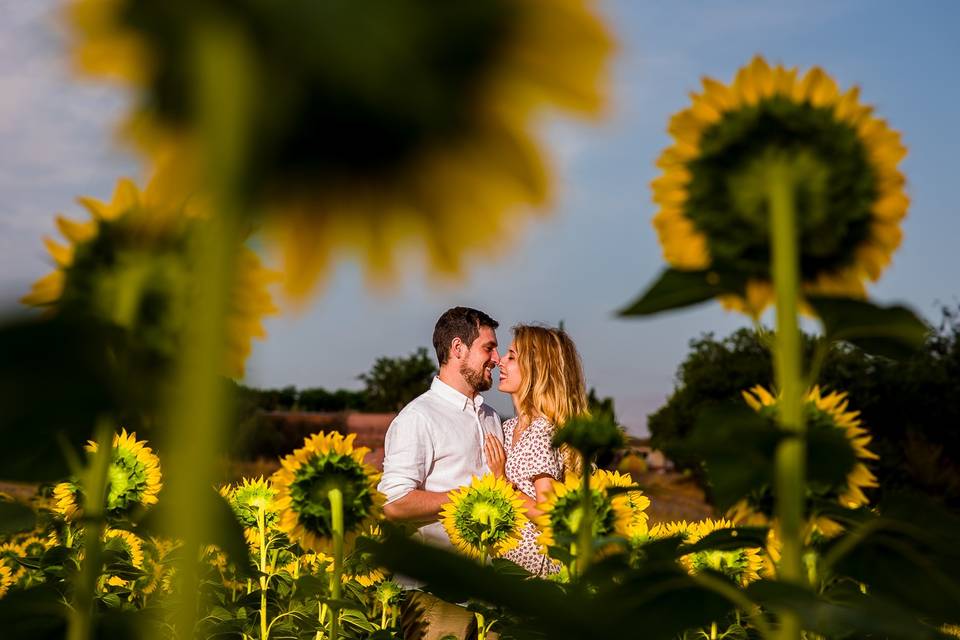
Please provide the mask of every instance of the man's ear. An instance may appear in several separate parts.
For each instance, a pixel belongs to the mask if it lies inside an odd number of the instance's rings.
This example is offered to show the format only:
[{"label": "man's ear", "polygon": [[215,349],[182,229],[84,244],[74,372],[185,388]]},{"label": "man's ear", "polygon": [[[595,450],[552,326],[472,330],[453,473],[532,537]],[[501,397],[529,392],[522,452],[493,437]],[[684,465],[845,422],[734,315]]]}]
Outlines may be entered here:
[{"label": "man's ear", "polygon": [[451,343],[450,353],[450,357],[453,358],[459,359],[463,357],[463,351],[468,350],[463,342],[460,337],[455,337]]}]

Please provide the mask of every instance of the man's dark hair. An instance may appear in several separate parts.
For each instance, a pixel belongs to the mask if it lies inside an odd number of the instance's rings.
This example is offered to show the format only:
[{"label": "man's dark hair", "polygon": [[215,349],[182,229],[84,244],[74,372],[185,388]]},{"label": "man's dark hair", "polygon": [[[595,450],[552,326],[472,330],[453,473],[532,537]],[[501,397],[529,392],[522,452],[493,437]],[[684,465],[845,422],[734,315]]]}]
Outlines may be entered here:
[{"label": "man's dark hair", "polygon": [[450,346],[454,338],[460,338],[463,343],[469,347],[479,335],[481,326],[485,326],[495,330],[500,324],[486,314],[478,310],[466,307],[454,307],[444,312],[437,321],[433,335],[433,344],[435,348],[439,365],[441,366],[447,362],[449,358]]}]

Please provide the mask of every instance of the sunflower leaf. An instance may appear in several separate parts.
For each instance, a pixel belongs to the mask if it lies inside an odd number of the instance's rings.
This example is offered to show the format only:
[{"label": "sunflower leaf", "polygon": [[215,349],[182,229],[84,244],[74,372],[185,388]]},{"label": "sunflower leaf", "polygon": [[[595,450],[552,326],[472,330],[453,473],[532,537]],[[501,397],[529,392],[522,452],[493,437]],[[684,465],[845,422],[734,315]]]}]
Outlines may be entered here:
[{"label": "sunflower leaf", "polygon": [[[203,543],[219,546],[236,567],[238,575],[244,578],[255,578],[256,572],[249,554],[249,548],[244,538],[243,528],[227,501],[219,493],[211,489],[192,498],[202,503],[202,511],[207,513],[211,523],[210,529],[211,537]],[[181,507],[166,497],[146,513],[133,530],[140,536],[151,535],[162,537],[176,537],[178,532],[171,530],[169,523],[177,522],[175,515]]]},{"label": "sunflower leaf", "polygon": [[720,295],[742,292],[745,286],[743,278],[732,274],[709,271],[681,271],[674,269],[665,269],[656,281],[636,300],[616,313],[620,316],[643,316],[682,308],[706,302]]},{"label": "sunflower leaf", "polygon": [[830,637],[846,637],[851,635],[874,634],[891,639],[914,640],[943,637],[935,628],[922,624],[916,615],[897,603],[858,593],[848,593],[842,598],[831,598],[818,595],[803,587],[782,582],[761,580],[746,587],[746,595],[759,604],[775,612],[792,612],[798,616],[804,629]]},{"label": "sunflower leaf", "polygon": [[79,449],[92,432],[98,416],[110,413],[120,405],[116,374],[110,370],[109,345],[114,343],[117,336],[101,325],[57,316],[51,319],[3,321],[0,329],[0,429],[4,434],[4,447],[0,448],[0,467],[6,480],[45,481],[58,479],[70,473],[66,460],[54,443]]},{"label": "sunflower leaf", "polygon": [[768,529],[764,527],[739,527],[726,529],[715,530],[693,544],[679,546],[678,555],[710,550],[719,550],[726,551],[750,547],[765,547]]},{"label": "sunflower leaf", "polygon": [[821,319],[827,339],[850,342],[871,354],[897,359],[908,357],[922,348],[930,331],[929,326],[911,310],[903,306],[880,306],[864,300],[838,297],[808,297],[807,301]]},{"label": "sunflower leaf", "polygon": [[774,455],[777,445],[783,436],[775,429],[771,429],[767,420],[745,405],[725,404],[705,408],[701,411],[689,436],[674,447],[685,456],[691,456],[703,460],[718,510],[725,510],[756,489],[772,484]]},{"label": "sunflower leaf", "polygon": [[889,494],[880,507],[880,516],[871,515],[841,538],[833,541],[824,554],[824,562],[839,573],[869,585],[871,594],[910,609],[933,621],[956,623],[956,612],[960,610],[960,550],[955,542],[960,538],[960,516],[924,496],[904,493]]}]

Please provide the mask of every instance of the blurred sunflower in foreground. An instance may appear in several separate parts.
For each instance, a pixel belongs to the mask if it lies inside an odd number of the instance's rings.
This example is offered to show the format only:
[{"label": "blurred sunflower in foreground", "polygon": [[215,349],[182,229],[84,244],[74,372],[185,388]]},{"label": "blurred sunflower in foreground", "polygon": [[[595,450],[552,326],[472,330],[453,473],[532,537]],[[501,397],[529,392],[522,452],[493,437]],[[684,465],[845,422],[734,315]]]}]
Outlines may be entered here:
[{"label": "blurred sunflower in foreground", "polygon": [[[806,395],[804,402],[805,422],[809,439],[839,438],[844,440],[849,449],[849,455],[852,465],[846,476],[836,483],[811,482],[808,490],[812,497],[835,502],[844,508],[856,509],[869,503],[864,490],[879,486],[877,479],[866,465],[867,461],[875,460],[879,457],[867,448],[872,436],[862,425],[858,411],[850,410],[846,392],[823,393],[816,385]],[[764,525],[769,524],[769,512],[773,499],[765,493],[739,501],[728,513],[728,517],[738,524]],[[760,385],[743,392],[743,397],[753,409],[770,420],[773,429],[779,413],[779,398]],[[807,523],[805,534],[807,539],[815,535],[833,537],[842,531],[841,525],[826,516],[816,515]]]},{"label": "blurred sunflower in foreground", "polygon": [[82,73],[117,80],[139,92],[138,107],[127,117],[123,131],[156,164],[165,166],[172,182],[191,183],[189,168],[197,147],[198,91],[197,39],[209,29],[239,37],[251,96],[242,182],[267,215],[267,228],[282,249],[287,292],[304,298],[340,249],[362,255],[374,276],[389,276],[398,247],[420,238],[436,272],[457,273],[466,250],[493,250],[489,238],[513,229],[521,218],[517,208],[546,203],[552,182],[535,135],[535,116],[547,107],[596,116],[605,104],[605,72],[613,48],[610,34],[586,0],[488,0],[448,3],[419,0],[295,0],[223,3],[215,0],[75,0],[68,6],[75,64]]},{"label": "blurred sunflower in foreground", "polygon": [[860,101],[857,87],[842,93],[835,81],[817,66],[800,78],[796,69],[769,65],[758,56],[728,86],[704,77],[702,94],[692,94],[692,105],[672,117],[669,130],[675,141],[656,161],[663,172],[652,184],[654,202],[660,207],[653,220],[667,262],[677,270],[733,274],[745,281],[743,293],[721,297],[723,305],[757,316],[774,299],[770,271],[770,233],[769,187],[771,166],[785,166],[789,172],[796,213],[800,271],[804,293],[863,297],[865,280],[876,281],[901,241],[900,221],[905,217],[909,202],[898,165],[907,152],[897,133]]},{"label": "blurred sunflower in foreground", "polygon": [[[144,356],[170,362],[177,353],[185,327],[190,322],[189,297],[194,274],[188,259],[187,246],[191,225],[198,224],[203,215],[199,208],[173,195],[160,179],[155,179],[141,192],[130,179],[120,179],[117,184],[111,202],[105,203],[89,198],[78,199],[91,215],[90,220],[79,222],[58,215],[56,225],[69,244],[61,244],[49,238],[44,240],[57,268],[34,284],[30,293],[21,299],[23,303],[65,313],[96,317],[127,329]],[[224,373],[232,377],[242,377],[245,361],[251,350],[252,339],[265,337],[262,321],[264,316],[276,311],[267,288],[275,276],[261,265],[260,259],[250,250],[241,246],[227,325],[228,337]]]},{"label": "blurred sunflower in foreground", "polygon": [[450,501],[443,506],[440,513],[440,520],[455,547],[466,555],[480,559],[499,557],[515,548],[520,542],[523,528],[527,521],[526,512],[521,495],[506,479],[489,474],[479,478],[475,477],[470,484],[450,493]]},{"label": "blurred sunflower in foreground", "polygon": [[[136,433],[128,434],[124,428],[120,434],[114,434],[112,457],[108,468],[107,483],[106,513],[112,517],[122,517],[138,506],[148,507],[158,502],[157,495],[162,487],[162,478],[159,459],[144,441],[136,441]],[[81,486],[75,480],[58,484],[54,489],[54,510],[68,521],[76,520],[82,516],[84,498]],[[98,450],[97,443],[90,441],[85,448],[90,455]]]},{"label": "blurred sunflower in foreground", "polygon": [[280,512],[279,529],[287,534],[291,541],[298,543],[305,549],[320,552],[331,552],[333,543],[333,520],[329,492],[338,488],[342,494],[343,506],[344,541],[347,547],[351,546],[356,537],[369,529],[378,520],[382,508],[383,496],[376,489],[380,474],[363,460],[369,449],[364,447],[354,448],[355,433],[345,436],[335,432],[315,434],[305,439],[304,446],[280,460],[282,467],[272,476],[271,482],[277,493],[276,504]]}]

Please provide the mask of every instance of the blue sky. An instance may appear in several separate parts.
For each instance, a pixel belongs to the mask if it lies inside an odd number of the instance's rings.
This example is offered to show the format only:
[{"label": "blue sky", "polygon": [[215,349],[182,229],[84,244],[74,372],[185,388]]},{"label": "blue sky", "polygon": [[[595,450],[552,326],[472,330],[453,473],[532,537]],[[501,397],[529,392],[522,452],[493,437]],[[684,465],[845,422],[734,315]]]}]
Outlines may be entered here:
[{"label": "blue sky", "polygon": [[[860,84],[863,98],[902,133],[911,153],[903,164],[912,201],[903,244],[887,272],[871,291],[875,300],[906,302],[934,321],[939,304],[958,302],[960,218],[953,195],[957,172],[960,39],[960,3],[945,0],[916,3],[874,0],[797,2],[652,2],[609,0],[598,4],[621,43],[612,78],[613,105],[609,117],[599,125],[555,119],[542,124],[558,175],[558,197],[549,217],[533,221],[517,237],[489,239],[510,246],[496,261],[472,261],[463,281],[438,285],[427,278],[419,263],[408,264],[399,285],[389,292],[366,290],[360,266],[348,261],[339,264],[324,290],[305,308],[268,321],[269,338],[256,346],[248,368],[248,383],[265,386],[359,387],[356,377],[380,355],[403,355],[428,344],[435,318],[450,305],[465,304],[482,308],[501,321],[500,342],[509,343],[509,326],[519,322],[564,322],[581,351],[589,384],[615,399],[621,420],[635,433],[643,433],[646,415],[664,403],[689,340],[707,330],[722,336],[746,322],[711,305],[648,320],[619,320],[612,313],[642,290],[664,265],[650,220],[654,212],[648,184],[655,176],[654,160],[669,140],[665,130],[669,115],[686,105],[702,74],[726,81],[756,53],[791,66],[823,65],[842,85]],[[0,183],[0,295],[7,308],[50,268],[40,238],[54,232],[53,213],[80,215],[75,196],[109,197],[116,177],[140,174],[137,161],[112,142],[111,128],[127,100],[116,88],[77,81],[66,68],[56,4],[50,0],[0,0]],[[509,411],[509,401],[494,391],[487,394],[498,409]]]}]

